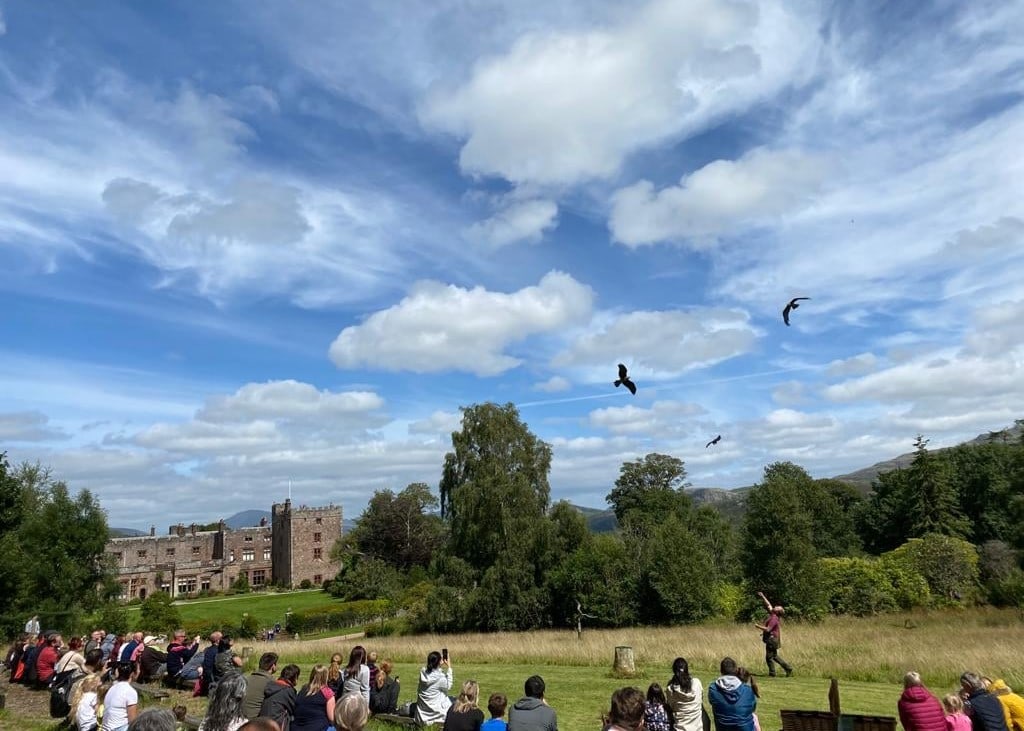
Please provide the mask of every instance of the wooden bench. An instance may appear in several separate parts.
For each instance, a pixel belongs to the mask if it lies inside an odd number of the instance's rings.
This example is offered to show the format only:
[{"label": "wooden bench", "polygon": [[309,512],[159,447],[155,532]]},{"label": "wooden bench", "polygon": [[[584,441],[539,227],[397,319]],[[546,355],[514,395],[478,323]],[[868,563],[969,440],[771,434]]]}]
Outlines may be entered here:
[{"label": "wooden bench", "polygon": [[828,693],[829,710],[780,710],[783,731],[895,731],[897,722],[895,717],[852,714],[841,714],[838,680],[832,677]]}]

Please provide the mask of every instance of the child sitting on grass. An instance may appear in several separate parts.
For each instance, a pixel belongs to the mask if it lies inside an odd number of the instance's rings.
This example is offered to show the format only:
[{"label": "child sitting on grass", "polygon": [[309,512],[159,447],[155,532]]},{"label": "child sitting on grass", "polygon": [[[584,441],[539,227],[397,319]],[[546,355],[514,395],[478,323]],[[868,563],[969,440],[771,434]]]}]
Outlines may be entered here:
[{"label": "child sitting on grass", "polygon": [[649,731],[670,731],[670,724],[667,709],[667,702],[665,694],[659,683],[652,683],[647,690],[644,714],[644,727]]},{"label": "child sitting on grass", "polygon": [[972,721],[964,712],[964,703],[960,696],[956,694],[949,694],[942,698],[942,704],[945,711],[945,719],[947,731],[972,731]]},{"label": "child sitting on grass", "polygon": [[489,698],[487,707],[490,714],[491,718],[483,723],[481,727],[481,731],[507,731],[508,726],[506,722],[503,718],[508,702],[507,697],[501,693],[492,693]]}]

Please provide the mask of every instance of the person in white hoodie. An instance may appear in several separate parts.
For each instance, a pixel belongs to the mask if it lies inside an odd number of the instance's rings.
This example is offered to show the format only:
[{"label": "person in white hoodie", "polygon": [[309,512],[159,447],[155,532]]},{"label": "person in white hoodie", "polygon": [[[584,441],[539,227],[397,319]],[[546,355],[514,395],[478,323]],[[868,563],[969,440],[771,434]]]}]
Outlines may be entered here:
[{"label": "person in white hoodie", "polygon": [[434,723],[443,723],[452,703],[448,693],[453,684],[453,675],[448,659],[442,657],[440,652],[432,651],[428,655],[425,667],[420,671],[414,716],[421,725],[428,726]]},{"label": "person in white hoodie", "polygon": [[690,676],[687,659],[679,657],[674,660],[672,667],[673,674],[666,687],[666,695],[667,705],[670,711],[674,731],[703,731],[702,708],[703,689],[700,679]]}]

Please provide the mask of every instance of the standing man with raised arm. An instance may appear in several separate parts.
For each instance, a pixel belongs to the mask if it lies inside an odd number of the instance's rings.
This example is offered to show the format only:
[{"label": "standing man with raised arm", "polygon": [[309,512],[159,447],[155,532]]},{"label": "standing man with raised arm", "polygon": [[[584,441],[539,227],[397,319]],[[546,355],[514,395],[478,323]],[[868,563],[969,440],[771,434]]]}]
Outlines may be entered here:
[{"label": "standing man with raised arm", "polygon": [[776,670],[773,664],[777,663],[785,672],[786,677],[792,676],[792,667],[778,655],[778,650],[781,646],[780,628],[781,624],[781,616],[785,613],[782,605],[773,606],[764,593],[759,591],[758,596],[763,601],[769,616],[764,625],[754,623],[755,627],[762,631],[762,640],[765,645],[765,657],[770,677],[776,677]]}]

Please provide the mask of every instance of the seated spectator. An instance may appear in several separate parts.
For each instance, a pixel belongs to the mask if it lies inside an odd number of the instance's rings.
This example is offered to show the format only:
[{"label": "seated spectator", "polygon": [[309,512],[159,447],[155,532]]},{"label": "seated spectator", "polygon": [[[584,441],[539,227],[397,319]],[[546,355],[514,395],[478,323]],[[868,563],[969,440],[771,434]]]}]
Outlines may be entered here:
[{"label": "seated spectator", "polygon": [[[168,685],[177,683],[185,665],[195,656],[199,648],[199,636],[195,637],[192,643],[187,643],[185,629],[178,629],[174,632],[172,641],[167,647],[166,670],[165,680]],[[200,676],[197,671],[192,678],[180,678],[184,681],[194,681]]]},{"label": "seated spectator", "polygon": [[942,700],[942,704],[945,712],[946,727],[947,731],[972,731],[972,724],[971,720],[964,712],[964,705],[963,701],[959,695],[954,693],[945,695]]},{"label": "seated spectator", "polygon": [[240,728],[239,731],[283,731],[281,726],[276,721],[261,716],[249,721]]},{"label": "seated spectator", "polygon": [[690,676],[688,662],[685,658],[679,657],[674,660],[672,668],[672,677],[667,684],[666,699],[673,725],[674,731],[703,731],[703,688],[700,680]]},{"label": "seated spectator", "polygon": [[46,641],[44,645],[40,650],[36,659],[36,669],[37,687],[44,688],[48,686],[50,681],[55,675],[59,656],[59,652],[63,644],[63,637],[59,634],[52,634]]},{"label": "seated spectator", "polygon": [[208,695],[215,673],[214,668],[216,658],[219,651],[219,645],[223,635],[220,631],[215,631],[210,634],[209,639],[210,645],[203,652],[202,668],[200,676],[201,683],[200,690],[200,695]]},{"label": "seated spectator", "polygon": [[542,677],[535,675],[526,680],[524,686],[524,697],[517,701],[510,710],[508,725],[509,731],[557,731],[557,723],[556,712],[547,704],[544,696],[546,687]]},{"label": "seated spectator", "polygon": [[130,662],[118,662],[114,668],[116,682],[108,689],[102,699],[104,710],[101,731],[125,731],[131,722],[135,720],[138,712],[138,695],[131,683],[135,676],[135,668]]},{"label": "seated spectator", "polygon": [[[737,670],[737,676],[742,682],[750,687],[756,699],[760,699],[759,687],[754,676],[749,670],[744,667],[739,667]],[[756,712],[751,715],[755,731],[761,731],[761,727]]]},{"label": "seated spectator", "polygon": [[177,722],[172,711],[168,709],[154,708],[149,708],[140,712],[136,718],[129,726],[129,731],[176,731]]},{"label": "seated spectator", "polygon": [[360,644],[352,648],[347,666],[342,671],[343,682],[342,687],[343,694],[358,693],[362,695],[365,701],[369,704],[370,688],[369,682],[370,674],[369,669],[365,663],[366,657],[366,651]]},{"label": "seated spectator", "polygon": [[73,671],[78,674],[86,674],[86,660],[82,653],[83,642],[81,638],[77,637],[72,637],[68,644],[68,650],[63,654],[55,667],[55,674],[59,674],[69,670]]},{"label": "seated spectator", "polygon": [[428,655],[425,667],[421,669],[417,691],[417,699],[414,711],[414,716],[420,725],[429,725],[443,722],[452,703],[447,693],[452,688],[453,676],[448,659],[442,659],[441,653],[432,650]]},{"label": "seated spectator", "polygon": [[147,683],[161,680],[167,674],[167,665],[168,653],[162,651],[156,646],[154,637],[148,636],[144,639],[144,646],[139,656],[140,682]]},{"label": "seated spectator", "polygon": [[369,683],[371,690],[374,686],[378,669],[378,653],[374,651],[367,652],[366,663],[370,675]]},{"label": "seated spectator", "polygon": [[986,690],[984,681],[979,675],[973,672],[966,672],[961,675],[960,681],[962,690],[970,707],[970,713],[973,731],[1008,731],[1002,706],[999,700]]},{"label": "seated spectator", "polygon": [[370,701],[369,708],[371,713],[378,714],[393,714],[397,712],[400,685],[397,678],[391,676],[392,670],[392,665],[389,660],[384,660],[379,666],[373,683],[370,689]]},{"label": "seated spectator", "polygon": [[79,731],[95,731],[98,726],[97,708],[99,704],[98,692],[102,683],[102,679],[100,673],[91,673],[74,686],[69,696],[70,713],[69,718]]},{"label": "seated spectator", "polygon": [[507,697],[501,693],[492,693],[488,701],[488,711],[491,717],[481,725],[481,731],[507,731],[508,725],[503,718],[508,704]]},{"label": "seated spectator", "polygon": [[233,639],[225,635],[221,639],[218,645],[218,649],[215,659],[213,676],[211,682],[211,686],[219,682],[222,678],[231,673],[239,673],[243,663],[242,659],[233,649]]},{"label": "seated spectator", "polygon": [[290,731],[326,731],[334,723],[335,699],[333,692],[327,685],[327,669],[323,664],[318,664],[311,670],[309,681],[297,694],[292,722],[290,726]]},{"label": "seated spectator", "polygon": [[710,685],[708,695],[714,718],[716,731],[754,731],[753,715],[756,708],[756,698],[751,687],[743,683],[737,675],[738,669],[736,662],[731,657],[724,657],[720,664],[721,676]]},{"label": "seated spectator", "polygon": [[341,695],[343,679],[342,674],[344,657],[339,653],[332,654],[328,668],[328,685],[336,695]]},{"label": "seated spectator", "polygon": [[104,637],[99,649],[103,652],[103,657],[104,661],[110,660],[116,658],[114,651],[118,643],[118,636],[113,633],[107,633]]},{"label": "seated spectator", "polygon": [[10,679],[14,680],[13,674],[17,668],[25,649],[28,635],[22,633],[19,637],[14,640],[6,652],[3,662],[4,668],[8,670]]},{"label": "seated spectator", "polygon": [[348,693],[337,701],[334,713],[334,728],[338,731],[363,731],[369,719],[368,705],[360,693]]},{"label": "seated spectator", "polygon": [[218,681],[211,692],[207,713],[200,726],[198,731],[236,731],[249,720],[243,714],[242,706],[246,693],[246,679],[238,672],[229,672]]},{"label": "seated spectator", "polygon": [[945,731],[946,724],[945,715],[939,700],[925,688],[919,674],[914,671],[909,671],[904,678],[904,690],[898,702],[898,711],[900,719],[905,731]]},{"label": "seated spectator", "polygon": [[459,696],[447,713],[443,727],[444,731],[479,731],[484,721],[484,714],[478,707],[479,686],[475,680],[468,680],[463,683]]},{"label": "seated spectator", "polygon": [[85,644],[83,651],[84,654],[93,649],[99,648],[100,647],[105,636],[105,632],[101,629],[96,629],[90,633],[90,638]]},{"label": "seated spectator", "polygon": [[1024,698],[1013,692],[1003,679],[995,679],[989,687],[989,692],[997,698],[1003,706],[1006,724],[1010,731],[1024,731]]},{"label": "seated spectator", "polygon": [[130,641],[122,645],[119,651],[118,662],[131,662],[137,648],[143,643],[144,635],[142,632],[136,632],[131,635]]},{"label": "seated spectator", "polygon": [[609,712],[607,718],[606,731],[638,731],[643,728],[646,703],[644,695],[638,688],[628,687],[617,690],[613,693]]},{"label": "seated spectator", "polygon": [[259,716],[260,710],[264,697],[264,692],[269,683],[273,683],[278,657],[276,653],[269,652],[263,654],[259,660],[257,669],[251,674],[246,676],[247,684],[246,696],[243,703],[243,715],[250,720]]},{"label": "seated spectator", "polygon": [[297,665],[289,664],[282,669],[279,678],[266,686],[264,693],[264,699],[259,712],[259,717],[272,719],[280,725],[282,729],[288,728],[289,721],[294,710],[297,696],[295,688],[300,670]]},{"label": "seated spectator", "polygon": [[188,714],[187,706],[183,704],[178,704],[171,708],[177,723],[176,725],[177,731],[185,731],[186,727],[186,721]]},{"label": "seated spectator", "polygon": [[644,715],[644,725],[648,731],[670,731],[670,724],[665,693],[658,683],[653,683],[648,687]]}]

